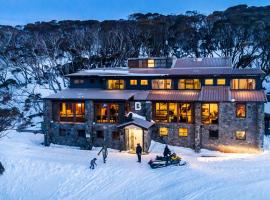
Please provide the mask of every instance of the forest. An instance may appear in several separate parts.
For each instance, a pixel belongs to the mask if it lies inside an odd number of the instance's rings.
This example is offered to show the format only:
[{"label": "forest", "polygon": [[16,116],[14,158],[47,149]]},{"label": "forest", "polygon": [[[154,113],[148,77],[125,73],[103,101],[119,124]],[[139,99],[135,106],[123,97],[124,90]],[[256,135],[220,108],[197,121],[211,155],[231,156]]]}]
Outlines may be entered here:
[{"label": "forest", "polygon": [[[24,125],[31,123],[33,116],[42,116],[42,94],[33,88],[45,87],[54,92],[64,89],[68,83],[64,75],[83,69],[102,67],[126,67],[128,58],[133,57],[159,56],[188,57],[231,57],[235,68],[257,67],[265,71],[265,82],[269,82],[270,66],[270,6],[260,7],[249,7],[245,5],[238,5],[222,11],[216,11],[208,15],[201,14],[196,11],[189,11],[184,14],[174,15],[163,15],[156,13],[133,13],[127,19],[102,21],[92,20],[83,21],[73,20],[42,22],[37,22],[20,26],[0,26],[0,112],[6,115],[0,117],[4,119],[10,114],[12,118],[3,129],[12,126],[15,116],[19,116]],[[34,108],[36,112],[26,113]]]}]

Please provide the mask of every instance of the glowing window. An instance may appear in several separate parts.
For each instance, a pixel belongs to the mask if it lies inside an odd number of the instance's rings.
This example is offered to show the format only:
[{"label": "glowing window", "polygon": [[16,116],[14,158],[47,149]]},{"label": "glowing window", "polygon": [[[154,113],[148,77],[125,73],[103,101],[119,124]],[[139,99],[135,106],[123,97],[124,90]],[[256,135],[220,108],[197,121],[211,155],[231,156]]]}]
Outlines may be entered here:
[{"label": "glowing window", "polygon": [[95,118],[96,122],[101,123],[116,123],[118,122],[119,110],[119,104],[113,103],[96,103],[95,106]]},{"label": "glowing window", "polygon": [[188,129],[186,128],[179,128],[178,133],[179,131],[179,136],[182,137],[187,137],[188,135]]},{"label": "glowing window", "polygon": [[198,79],[180,79],[178,82],[178,88],[181,89],[200,89],[201,87],[200,80]]},{"label": "glowing window", "polygon": [[157,80],[152,80],[152,89],[171,89],[172,87],[172,80],[170,79],[155,79]]},{"label": "glowing window", "polygon": [[125,84],[124,80],[109,80],[108,79],[107,84],[108,89],[124,89],[125,85]]},{"label": "glowing window", "polygon": [[168,128],[164,127],[160,127],[159,130],[160,137],[161,136],[168,136]]},{"label": "glowing window", "polygon": [[213,79],[205,79],[205,85],[213,85]]},{"label": "glowing window", "polygon": [[239,140],[246,140],[246,132],[244,131],[236,131],[235,134],[236,139]]},{"label": "glowing window", "polygon": [[76,103],[70,102],[61,102],[60,105],[60,121],[67,122],[84,122],[85,120],[85,107],[83,102],[74,102]]},{"label": "glowing window", "polygon": [[244,89],[251,90],[255,89],[256,85],[256,80],[254,79],[233,79],[231,82],[231,88],[234,89]]},{"label": "glowing window", "polygon": [[168,103],[156,103],[155,106],[156,110],[155,111],[155,120],[161,122],[167,122],[168,110]]},{"label": "glowing window", "polygon": [[82,79],[75,79],[74,82],[74,84],[83,84],[84,82],[84,80]]},{"label": "glowing window", "polygon": [[141,80],[140,83],[142,85],[148,85],[148,80]]},{"label": "glowing window", "polygon": [[155,63],[153,59],[149,59],[148,62],[148,67],[155,67]]},{"label": "glowing window", "polygon": [[225,85],[226,83],[226,79],[217,79],[217,85]]},{"label": "glowing window", "polygon": [[246,116],[246,105],[244,104],[243,104],[240,103],[236,104],[236,117],[239,118],[245,118]]},{"label": "glowing window", "polygon": [[205,124],[218,124],[218,120],[219,114],[218,104],[216,103],[203,103],[202,106],[201,110],[202,114],[202,123]]},{"label": "glowing window", "polygon": [[137,85],[137,80],[130,80],[130,85]]}]

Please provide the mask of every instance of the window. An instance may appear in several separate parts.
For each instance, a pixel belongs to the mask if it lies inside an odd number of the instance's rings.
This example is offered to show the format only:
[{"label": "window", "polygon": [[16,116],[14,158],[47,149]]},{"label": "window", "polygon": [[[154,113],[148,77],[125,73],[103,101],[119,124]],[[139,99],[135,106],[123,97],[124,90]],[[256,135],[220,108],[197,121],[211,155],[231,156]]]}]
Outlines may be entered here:
[{"label": "window", "polygon": [[137,80],[130,80],[130,85],[137,85]]},{"label": "window", "polygon": [[100,139],[104,139],[104,132],[100,130],[98,131],[96,131],[97,138]]},{"label": "window", "polygon": [[198,79],[180,79],[178,82],[178,88],[181,89],[200,89],[201,87],[200,80]]},{"label": "window", "polygon": [[218,130],[209,130],[209,139],[218,139],[219,138],[219,134]]},{"label": "window", "polygon": [[226,85],[226,79],[217,79],[217,85]]},{"label": "window", "polygon": [[125,84],[124,80],[109,80],[108,79],[107,84],[108,89],[124,89],[125,85]]},{"label": "window", "polygon": [[155,63],[154,59],[149,59],[148,62],[148,67],[151,67],[149,68],[154,67],[155,67]]},{"label": "window", "polygon": [[96,103],[95,106],[95,116],[96,122],[101,123],[116,123],[118,122],[119,110],[119,105],[115,103]]},{"label": "window", "polygon": [[83,84],[84,82],[84,80],[82,79],[75,79],[74,82],[74,84]]},{"label": "window", "polygon": [[232,79],[231,84],[231,89],[242,89],[251,90],[255,89],[256,83],[255,79]]},{"label": "window", "polygon": [[78,137],[86,138],[86,134],[85,130],[77,130],[78,134]]},{"label": "window", "polygon": [[213,85],[213,79],[205,79],[205,85]]},{"label": "window", "polygon": [[179,131],[179,136],[182,137],[187,137],[188,135],[188,129],[186,128],[179,128],[178,133]]},{"label": "window", "polygon": [[154,119],[158,122],[173,122],[188,123],[192,123],[192,115],[193,109],[191,104],[189,103],[172,103],[158,102],[156,103],[155,104],[155,109],[153,113],[155,113]]},{"label": "window", "polygon": [[112,134],[112,139],[115,140],[120,140],[120,133],[117,131],[113,131]]},{"label": "window", "polygon": [[235,134],[236,139],[239,140],[246,140],[246,132],[244,131],[236,131]]},{"label": "window", "polygon": [[83,102],[61,102],[60,105],[60,121],[65,122],[84,122],[85,120],[85,106]]},{"label": "window", "polygon": [[66,136],[66,129],[60,129],[59,132],[59,136]]},{"label": "window", "polygon": [[218,124],[218,117],[219,113],[218,104],[216,103],[205,103],[203,104],[202,105],[202,123],[205,124]]},{"label": "window", "polygon": [[141,80],[140,83],[142,85],[148,85],[148,80]]},{"label": "window", "polygon": [[237,103],[236,106],[236,117],[239,118],[245,118],[246,116],[246,105],[241,103]]},{"label": "window", "polygon": [[171,89],[172,87],[172,80],[170,79],[155,79],[157,80],[152,80],[152,89]]},{"label": "window", "polygon": [[168,136],[168,128],[164,127],[160,127],[159,130],[160,136]]}]

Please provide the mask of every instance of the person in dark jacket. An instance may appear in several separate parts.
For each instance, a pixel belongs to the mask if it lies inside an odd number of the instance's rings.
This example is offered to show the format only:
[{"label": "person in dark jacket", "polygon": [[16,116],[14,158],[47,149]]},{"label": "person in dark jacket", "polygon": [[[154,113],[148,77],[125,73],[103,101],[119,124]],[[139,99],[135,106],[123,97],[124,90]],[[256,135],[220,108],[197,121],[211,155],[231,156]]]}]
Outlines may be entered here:
[{"label": "person in dark jacket", "polygon": [[142,163],[141,162],[142,148],[138,142],[136,149],[136,153],[138,158],[138,162]]},{"label": "person in dark jacket", "polygon": [[104,163],[106,163],[106,161],[108,154],[107,146],[105,145],[103,145],[103,146],[99,152],[98,155],[102,152],[103,160]]},{"label": "person in dark jacket", "polygon": [[163,155],[166,161],[166,163],[167,165],[171,154],[170,148],[169,150],[168,145],[166,145],[164,150]]},{"label": "person in dark jacket", "polygon": [[91,160],[90,163],[90,169],[94,169],[95,167],[96,165],[97,167],[96,160],[98,159],[95,158]]}]

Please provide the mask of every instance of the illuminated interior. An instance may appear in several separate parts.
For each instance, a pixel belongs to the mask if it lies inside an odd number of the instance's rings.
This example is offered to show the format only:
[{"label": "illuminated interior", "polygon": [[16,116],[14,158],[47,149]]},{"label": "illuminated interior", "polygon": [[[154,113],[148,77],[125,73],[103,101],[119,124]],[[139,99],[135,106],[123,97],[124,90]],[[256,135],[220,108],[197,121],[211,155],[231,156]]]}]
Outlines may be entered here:
[{"label": "illuminated interior", "polygon": [[137,80],[130,80],[130,85],[137,85]]},{"label": "illuminated interior", "polygon": [[235,134],[236,139],[239,140],[246,140],[246,132],[244,131],[236,131]]},{"label": "illuminated interior", "polygon": [[179,136],[182,137],[187,137],[188,135],[188,129],[186,128],[179,128],[178,133],[179,131]]},{"label": "illuminated interior", "polygon": [[148,85],[148,80],[141,80],[140,83],[142,85]]},{"label": "illuminated interior", "polygon": [[160,137],[161,136],[168,136],[168,128],[164,127],[160,127],[159,130]]},{"label": "illuminated interior", "polygon": [[213,79],[205,79],[205,85],[213,85]]},{"label": "illuminated interior", "polygon": [[133,126],[129,126],[125,129],[127,129],[128,135],[128,142],[129,150],[131,153],[135,153],[136,151],[136,147],[138,143],[142,146],[143,146],[143,130],[140,128]]},{"label": "illuminated interior", "polygon": [[232,79],[231,84],[231,88],[234,89],[244,89],[251,90],[255,89],[256,84],[256,80],[254,79]]},{"label": "illuminated interior", "polygon": [[217,85],[226,85],[226,79],[217,79]]},{"label": "illuminated interior", "polygon": [[202,123],[205,124],[218,124],[218,119],[219,113],[218,104],[216,103],[203,103],[202,106]]},{"label": "illuminated interior", "polygon": [[154,59],[148,59],[148,67],[149,67],[152,68],[150,67],[155,67],[155,63]]},{"label": "illuminated interior", "polygon": [[109,80],[108,79],[107,84],[108,89],[124,89],[125,85],[125,81],[123,80]]},{"label": "illuminated interior", "polygon": [[156,103],[155,104],[155,115],[154,117],[155,121],[160,122],[173,122],[188,123],[192,123],[192,114],[193,112],[192,107],[190,103],[170,103],[162,102],[158,102]]},{"label": "illuminated interior", "polygon": [[236,117],[241,118],[245,118],[246,116],[246,106],[247,105],[238,103],[237,105],[236,103]]},{"label": "illuminated interior", "polygon": [[119,110],[119,105],[115,103],[95,103],[95,116],[96,122],[101,123],[116,123],[118,122]]},{"label": "illuminated interior", "polygon": [[152,89],[171,89],[172,87],[172,80],[170,79],[155,79],[157,80],[152,80]]},{"label": "illuminated interior", "polygon": [[85,120],[85,104],[82,102],[61,102],[60,105],[60,121],[65,122],[84,122]]},{"label": "illuminated interior", "polygon": [[200,80],[198,79],[180,79],[178,82],[178,88],[181,89],[200,89],[201,87]]}]

